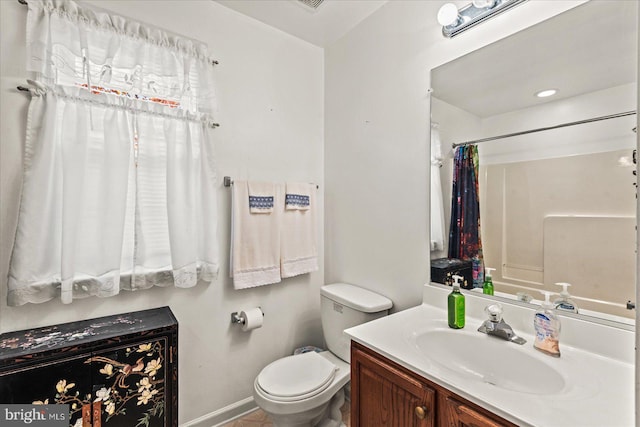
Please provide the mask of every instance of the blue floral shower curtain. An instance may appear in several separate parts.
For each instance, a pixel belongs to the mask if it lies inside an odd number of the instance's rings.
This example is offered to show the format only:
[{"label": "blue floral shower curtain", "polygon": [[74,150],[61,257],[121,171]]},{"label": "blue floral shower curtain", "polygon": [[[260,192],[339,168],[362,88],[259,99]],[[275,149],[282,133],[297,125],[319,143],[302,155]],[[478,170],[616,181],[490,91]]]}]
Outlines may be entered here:
[{"label": "blue floral shower curtain", "polygon": [[484,274],[480,225],[480,218],[478,172],[478,151],[476,145],[457,147],[454,156],[453,182],[448,257],[472,261],[474,287],[482,287]]}]

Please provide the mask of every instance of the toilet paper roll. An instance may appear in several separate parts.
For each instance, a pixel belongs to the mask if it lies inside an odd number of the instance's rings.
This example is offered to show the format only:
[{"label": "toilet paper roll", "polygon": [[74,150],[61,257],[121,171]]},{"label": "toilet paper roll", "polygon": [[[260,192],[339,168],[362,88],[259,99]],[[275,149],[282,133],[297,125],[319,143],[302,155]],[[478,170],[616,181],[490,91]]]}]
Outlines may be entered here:
[{"label": "toilet paper roll", "polygon": [[263,323],[263,314],[262,310],[258,307],[254,308],[243,311],[240,312],[239,317],[243,320],[242,329],[244,331],[248,331],[262,327]]}]

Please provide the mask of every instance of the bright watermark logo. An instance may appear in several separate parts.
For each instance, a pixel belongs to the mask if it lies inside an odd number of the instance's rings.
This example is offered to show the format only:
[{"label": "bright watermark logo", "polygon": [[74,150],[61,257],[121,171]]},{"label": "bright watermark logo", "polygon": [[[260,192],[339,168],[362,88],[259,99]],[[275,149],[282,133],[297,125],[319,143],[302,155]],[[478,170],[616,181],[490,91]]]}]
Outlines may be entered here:
[{"label": "bright watermark logo", "polygon": [[69,424],[69,405],[40,405],[28,404],[24,405],[12,404],[0,404],[0,426],[23,426],[46,427],[67,427]]}]

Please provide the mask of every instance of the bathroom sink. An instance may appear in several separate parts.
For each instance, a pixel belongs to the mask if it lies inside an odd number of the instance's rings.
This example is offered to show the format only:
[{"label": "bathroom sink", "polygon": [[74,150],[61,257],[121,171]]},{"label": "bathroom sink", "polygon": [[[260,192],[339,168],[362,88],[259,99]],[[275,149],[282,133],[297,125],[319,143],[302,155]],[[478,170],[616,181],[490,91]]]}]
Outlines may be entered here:
[{"label": "bathroom sink", "polygon": [[559,394],[565,387],[565,380],[558,370],[542,359],[545,355],[531,353],[536,351],[529,346],[520,346],[513,343],[473,331],[437,328],[428,331],[414,334],[411,339],[418,351],[432,362],[462,377],[483,382],[502,389],[529,394]]}]

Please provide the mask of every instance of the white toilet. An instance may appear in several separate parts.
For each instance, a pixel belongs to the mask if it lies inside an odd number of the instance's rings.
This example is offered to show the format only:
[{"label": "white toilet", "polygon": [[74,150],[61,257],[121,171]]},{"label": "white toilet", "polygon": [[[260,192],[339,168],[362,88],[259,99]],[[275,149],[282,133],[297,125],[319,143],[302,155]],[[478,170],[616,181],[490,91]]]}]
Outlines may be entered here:
[{"label": "white toilet", "polygon": [[321,317],[324,336],[329,350],[319,353],[311,352],[282,358],[273,362],[264,368],[254,381],[254,401],[272,418],[275,427],[313,426],[336,427],[342,425],[340,409],[344,402],[344,387],[350,380],[350,341],[343,331],[348,328],[385,316],[392,305],[392,301],[385,297],[357,286],[341,283],[337,283],[321,287]]}]

